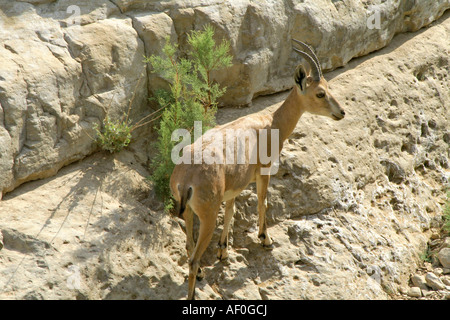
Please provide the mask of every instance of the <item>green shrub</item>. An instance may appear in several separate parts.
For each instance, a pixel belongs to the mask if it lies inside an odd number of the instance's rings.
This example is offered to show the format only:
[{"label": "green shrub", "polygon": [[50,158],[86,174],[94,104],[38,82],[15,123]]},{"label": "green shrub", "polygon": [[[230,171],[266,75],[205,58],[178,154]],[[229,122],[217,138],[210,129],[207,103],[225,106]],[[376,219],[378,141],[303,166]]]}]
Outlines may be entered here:
[{"label": "green shrub", "polygon": [[131,134],[132,128],[128,121],[122,120],[111,120],[107,115],[103,121],[102,129],[100,129],[98,125],[94,126],[97,136],[97,142],[103,150],[106,150],[112,153],[121,151],[125,147],[130,143],[131,139]]},{"label": "green shrub", "polygon": [[230,45],[224,40],[219,46],[213,41],[214,30],[211,26],[207,26],[201,31],[194,31],[187,37],[190,48],[187,58],[179,58],[177,47],[167,39],[163,50],[164,56],[157,56],[153,55],[145,60],[152,65],[153,72],[167,80],[170,85],[170,90],[157,89],[154,98],[163,110],[160,123],[157,129],[158,138],[156,145],[157,152],[151,164],[152,173],[151,179],[154,183],[156,193],[164,202],[167,210],[172,206],[169,183],[171,174],[175,166],[171,159],[171,150],[179,141],[171,141],[172,131],[182,128],[192,132],[194,127],[194,121],[201,121],[203,133],[215,125],[215,115],[217,108],[217,99],[224,94],[226,88],[221,88],[218,84],[213,82],[211,78],[211,72],[230,66],[232,58],[228,53]]},{"label": "green shrub", "polygon": [[112,120],[108,114],[111,103],[107,108],[103,107],[106,115],[100,127],[97,123],[93,126],[96,133],[96,139],[90,137],[97,142],[102,149],[112,153],[121,151],[124,148],[128,146],[131,141],[132,136],[131,134],[135,129],[148,124],[160,118],[160,116],[154,116],[162,110],[161,108],[145,116],[135,123],[133,124],[129,117],[133,101],[135,97],[136,92],[143,75],[142,73],[136,85],[131,100],[130,100],[127,113],[124,113],[120,120]]},{"label": "green shrub", "polygon": [[424,252],[423,251],[420,255],[420,260],[424,262],[428,262],[431,263],[432,261],[432,257],[434,253],[431,250],[429,246],[428,245]]}]

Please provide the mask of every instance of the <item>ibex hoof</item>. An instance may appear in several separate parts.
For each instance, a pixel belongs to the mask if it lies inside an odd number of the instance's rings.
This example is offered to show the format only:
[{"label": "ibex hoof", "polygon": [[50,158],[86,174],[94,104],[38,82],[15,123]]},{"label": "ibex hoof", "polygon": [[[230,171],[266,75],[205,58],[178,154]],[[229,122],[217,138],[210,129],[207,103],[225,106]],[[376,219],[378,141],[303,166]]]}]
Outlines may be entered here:
[{"label": "ibex hoof", "polygon": [[270,236],[265,236],[267,235],[263,233],[258,236],[264,249],[268,250],[272,250],[274,247],[272,239],[271,240]]},{"label": "ibex hoof", "polygon": [[228,254],[224,252],[220,252],[222,253],[218,253],[217,257],[219,259],[217,260],[224,261],[228,260]]},{"label": "ibex hoof", "polygon": [[221,244],[219,243],[217,247],[218,247],[217,258],[222,261],[224,261],[228,259],[227,243]]},{"label": "ibex hoof", "polygon": [[200,268],[199,267],[197,274],[196,279],[197,277],[198,282],[199,281],[203,280],[205,275],[204,274],[203,270]]}]

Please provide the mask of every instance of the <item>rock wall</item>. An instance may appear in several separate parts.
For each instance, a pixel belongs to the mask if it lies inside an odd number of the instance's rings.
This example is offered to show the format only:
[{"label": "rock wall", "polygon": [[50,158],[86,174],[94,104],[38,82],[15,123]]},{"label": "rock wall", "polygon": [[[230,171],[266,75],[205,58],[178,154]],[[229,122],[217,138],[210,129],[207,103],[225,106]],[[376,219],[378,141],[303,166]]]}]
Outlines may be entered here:
[{"label": "rock wall", "polygon": [[292,53],[290,39],[295,38],[309,42],[316,50],[324,69],[333,69],[346,64],[350,59],[384,47],[396,33],[417,30],[438,18],[450,5],[447,0],[399,1],[298,1],[129,1],[85,0],[74,3],[69,0],[2,1],[0,6],[0,122],[0,194],[10,191],[23,182],[53,175],[64,165],[82,158],[95,150],[93,124],[101,122],[108,110],[113,118],[125,113],[135,91],[131,118],[137,120],[147,112],[146,100],[153,90],[161,84],[161,80],[150,73],[143,61],[143,55],[159,54],[166,37],[177,43],[183,51],[187,46],[186,38],[189,31],[202,28],[207,22],[216,28],[216,38],[230,41],[232,54],[234,58],[232,67],[215,75],[215,79],[228,87],[227,95],[223,97],[222,104],[231,105],[249,104],[255,96],[281,91],[290,88],[292,70],[298,62],[298,56]]},{"label": "rock wall", "polygon": [[0,145],[2,150],[0,158],[0,190],[4,192],[10,191],[25,181],[53,175],[64,165],[84,157],[95,150],[93,125],[105,117],[107,108],[112,117],[119,117],[127,110],[132,94],[136,91],[133,112],[141,115],[145,111],[147,94],[145,73],[138,87],[138,80],[145,67],[143,62],[144,46],[132,25],[132,20],[124,16],[117,18],[105,19],[118,11],[117,7],[106,1],[84,6],[90,2],[76,3],[82,12],[87,12],[74,22],[66,10],[71,6],[71,1],[60,1],[43,5],[37,5],[16,1],[2,1],[0,9],[0,37],[1,41],[0,52],[1,61],[0,74]]},{"label": "rock wall", "polygon": [[[397,36],[389,46],[367,57],[356,59],[347,66],[326,74],[334,94],[344,105],[348,115],[340,122],[305,114],[285,146],[279,171],[271,180],[268,198],[268,231],[276,243],[272,252],[262,249],[258,239],[255,188],[251,186],[238,197],[230,235],[229,261],[220,263],[216,258],[216,245],[221,234],[223,215],[221,211],[213,239],[202,260],[206,278],[197,284],[197,299],[404,299],[421,294],[415,271],[431,235],[434,239],[440,228],[444,189],[450,178],[449,155],[449,42],[444,40],[450,32],[450,12],[428,29],[411,34]],[[65,167],[54,177],[25,184],[6,195],[0,205],[0,283],[0,299],[182,299],[186,298],[188,269],[183,223],[164,213],[160,201],[154,197],[146,177],[148,173],[137,158],[146,142],[140,140],[118,154],[97,153],[80,162]],[[221,108],[218,113],[218,122],[223,123],[246,114],[271,110],[282,102],[287,93],[257,98],[250,108]],[[438,256],[442,274],[448,265],[441,251]],[[439,283],[439,291],[449,295],[449,287]],[[417,288],[407,291],[410,279]],[[431,274],[422,277],[431,286]]]},{"label": "rock wall", "polygon": [[[298,63],[298,56],[292,52],[291,37],[310,43],[315,49],[324,69],[330,70],[344,65],[354,57],[361,56],[384,47],[398,33],[415,31],[439,18],[450,5],[447,0],[437,1],[362,1],[355,0],[341,1],[322,0],[316,1],[187,1],[149,2],[115,0],[121,11],[133,17],[139,24],[145,26],[139,33],[146,43],[147,53],[159,53],[161,45],[160,40],[154,42],[154,38],[163,39],[168,36],[177,40],[182,50],[187,46],[187,33],[193,29],[200,29],[205,23],[215,26],[217,39],[227,39],[231,45],[231,52],[234,58],[232,67],[217,74],[214,78],[228,87],[227,95],[222,99],[222,103],[237,105],[250,103],[256,96],[290,89],[292,72]],[[154,11],[149,15],[141,12],[146,10]],[[154,24],[157,19],[160,23]]]},{"label": "rock wall", "polygon": [[[388,47],[325,74],[335,96],[343,105],[348,114],[341,122],[304,114],[283,150],[279,172],[271,179],[269,191],[268,230],[275,242],[275,249],[269,252],[261,249],[257,235],[256,196],[252,185],[237,199],[230,237],[229,262],[217,262],[215,248],[222,226],[223,214],[219,215],[218,227],[203,260],[205,279],[197,284],[197,297],[201,299],[376,299],[401,298],[427,244],[428,238],[440,229],[445,187],[449,180],[450,120],[449,56],[450,12],[426,29],[396,36]],[[84,161],[65,167],[54,177],[26,184],[5,195],[0,207],[0,298],[29,299],[181,299],[186,296],[188,267],[182,223],[164,214],[159,200],[151,197],[151,187],[145,179],[148,173],[142,165],[147,141],[140,139],[127,150],[115,155],[95,154]],[[11,58],[5,66],[21,68],[18,72],[1,74],[2,132],[0,136],[37,155],[42,150],[54,150],[52,143],[80,140],[77,128],[97,122],[104,116],[104,109],[114,95],[112,110],[118,114],[124,110],[139,76],[131,66],[145,67],[139,59],[121,52],[127,48],[149,53],[148,39],[162,42],[167,31],[176,39],[179,33],[172,16],[162,11],[164,4],[182,10],[187,8],[170,2],[148,3],[129,1],[114,5],[109,2],[81,17],[81,26],[56,27],[54,38],[60,45],[48,45],[38,37],[29,43],[39,54],[34,56],[10,39],[0,50]],[[221,108],[218,113],[218,122],[223,123],[249,113],[272,110],[282,102],[288,93],[257,98],[249,108]],[[41,5],[13,4],[24,9],[21,18],[47,19],[62,2],[42,1]],[[52,49],[72,62],[73,68],[52,68]],[[46,55],[49,62],[34,70],[36,75],[23,72],[34,65],[26,58]],[[161,31],[142,34],[160,16],[166,22],[159,25]],[[62,92],[73,92],[75,98],[60,108]],[[129,31],[129,37],[123,38],[112,32],[119,25]],[[100,40],[103,36],[125,44],[119,48]],[[134,79],[116,77],[118,70],[133,72]],[[142,81],[142,102],[153,80]],[[38,140],[33,137],[47,137],[44,129],[54,129],[54,139]],[[59,79],[59,91],[45,90],[52,85],[51,79]],[[73,147],[59,150],[62,159],[73,151]],[[2,143],[1,161],[11,148]],[[68,111],[73,122],[61,120]],[[17,81],[2,81],[13,75],[19,77]],[[134,112],[143,112],[143,106],[136,104]],[[64,80],[73,75],[75,86]],[[20,162],[14,162],[15,171],[22,167]],[[113,86],[121,81],[132,86]],[[141,13],[158,9],[151,16]],[[11,109],[22,117],[13,118]],[[21,88],[21,75],[27,75]],[[2,88],[17,83],[7,91]]]}]

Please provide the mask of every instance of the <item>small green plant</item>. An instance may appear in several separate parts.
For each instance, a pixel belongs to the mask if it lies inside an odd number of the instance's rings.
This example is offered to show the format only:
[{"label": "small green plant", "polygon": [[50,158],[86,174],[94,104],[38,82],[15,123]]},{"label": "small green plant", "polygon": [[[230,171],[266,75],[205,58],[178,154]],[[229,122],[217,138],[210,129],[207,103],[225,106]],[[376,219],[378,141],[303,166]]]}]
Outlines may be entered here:
[{"label": "small green plant", "polygon": [[108,151],[112,153],[121,151],[124,148],[130,143],[131,139],[131,133],[132,129],[129,123],[123,120],[111,120],[107,115],[103,121],[103,127],[101,130],[96,123],[94,127],[97,135],[97,141],[101,148]]},{"label": "small green plant", "polygon": [[428,245],[424,252],[420,254],[420,260],[424,262],[428,262],[431,263],[432,261],[432,257],[433,253],[430,248]]},{"label": "small green plant", "polygon": [[[101,148],[112,153],[119,152],[130,144],[132,136],[132,132],[138,128],[158,119],[160,115],[155,117],[155,115],[162,110],[161,108],[144,117],[134,124],[133,125],[129,117],[133,100],[135,96],[136,90],[142,78],[142,74],[141,76],[136,84],[135,90],[129,103],[128,109],[127,113],[124,113],[121,119],[117,119],[115,120],[111,119],[108,113],[112,100],[107,108],[103,108],[106,114],[101,127],[97,124],[94,125],[94,129],[96,133],[96,139],[95,139]],[[153,117],[150,121],[146,119]]]},{"label": "small green plant", "polygon": [[223,41],[220,45],[216,45],[214,39],[214,30],[211,26],[207,26],[201,31],[194,31],[187,37],[190,48],[187,58],[179,58],[178,49],[167,39],[163,50],[164,56],[157,56],[153,55],[145,60],[152,65],[153,72],[167,80],[170,85],[170,90],[157,90],[154,98],[163,110],[160,123],[156,129],[158,136],[156,144],[157,152],[151,164],[152,174],[150,178],[154,183],[156,193],[164,201],[166,210],[170,210],[173,206],[170,191],[169,183],[171,174],[175,166],[171,159],[171,152],[177,141],[172,141],[171,137],[174,130],[182,128],[192,132],[194,127],[194,121],[201,121],[203,133],[215,125],[215,115],[217,108],[217,99],[224,94],[226,89],[213,82],[211,76],[212,72],[231,65],[232,57],[228,54],[229,46],[228,41]]}]

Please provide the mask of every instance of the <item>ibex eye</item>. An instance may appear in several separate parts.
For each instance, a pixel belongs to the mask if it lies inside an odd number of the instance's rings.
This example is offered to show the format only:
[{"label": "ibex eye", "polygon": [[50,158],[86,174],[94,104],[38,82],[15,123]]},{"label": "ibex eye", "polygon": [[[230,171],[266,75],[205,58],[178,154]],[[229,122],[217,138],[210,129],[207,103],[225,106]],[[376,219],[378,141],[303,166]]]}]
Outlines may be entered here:
[{"label": "ibex eye", "polygon": [[323,92],[321,92],[316,95],[318,98],[324,98],[325,97],[325,93]]}]

